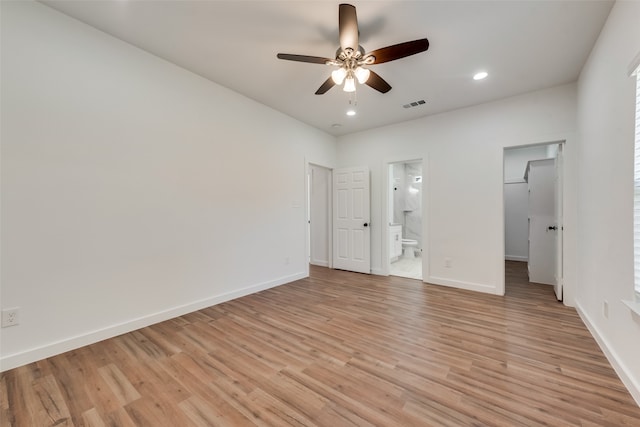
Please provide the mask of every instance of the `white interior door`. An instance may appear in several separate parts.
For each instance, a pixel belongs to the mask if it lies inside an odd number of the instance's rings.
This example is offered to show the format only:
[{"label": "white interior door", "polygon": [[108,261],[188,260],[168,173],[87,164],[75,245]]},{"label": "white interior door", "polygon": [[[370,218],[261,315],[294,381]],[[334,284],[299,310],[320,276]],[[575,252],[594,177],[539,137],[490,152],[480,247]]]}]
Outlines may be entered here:
[{"label": "white interior door", "polygon": [[529,161],[528,173],[529,203],[528,207],[529,215],[529,259],[528,263],[529,277],[530,282],[554,285],[557,272],[556,264],[557,258],[556,254],[557,238],[555,179],[555,160],[552,159]]},{"label": "white interior door", "polygon": [[354,167],[333,170],[333,195],[334,199],[333,206],[333,268],[370,274],[370,186],[369,169],[365,167]]},{"label": "white interior door", "polygon": [[556,215],[555,219],[556,249],[556,266],[554,289],[557,299],[562,302],[563,296],[563,144],[559,144],[557,154],[555,165],[555,201]]}]

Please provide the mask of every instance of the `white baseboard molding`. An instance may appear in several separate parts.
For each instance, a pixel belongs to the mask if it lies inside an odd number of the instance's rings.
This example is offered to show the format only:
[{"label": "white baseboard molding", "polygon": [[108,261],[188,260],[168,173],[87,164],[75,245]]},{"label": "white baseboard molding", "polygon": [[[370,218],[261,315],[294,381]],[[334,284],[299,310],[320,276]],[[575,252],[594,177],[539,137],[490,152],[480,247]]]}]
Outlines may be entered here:
[{"label": "white baseboard molding", "polygon": [[462,289],[475,291],[497,295],[500,295],[496,287],[491,285],[455,280],[434,276],[430,276],[422,280],[428,283]]},{"label": "white baseboard molding", "polygon": [[310,264],[317,266],[324,267],[329,267],[329,262],[327,261],[314,260],[310,261]]},{"label": "white baseboard molding", "polygon": [[371,274],[374,275],[384,276],[388,276],[390,274],[386,273],[383,269],[371,269]]},{"label": "white baseboard molding", "polygon": [[510,261],[528,262],[528,257],[524,256],[505,255],[505,260]]},{"label": "white baseboard molding", "polygon": [[4,356],[0,359],[0,372],[18,367],[88,345],[161,322],[228,301],[298,280],[307,277],[306,273],[302,272],[249,286],[244,288],[211,297],[144,316],[104,328],[58,341],[17,353]]},{"label": "white baseboard molding", "polygon": [[600,331],[583,309],[578,301],[576,301],[575,308],[587,328],[596,341],[617,374],[630,393],[633,398],[640,407],[640,379],[636,379],[628,373],[630,372],[626,365],[621,361],[616,352],[610,345],[607,339],[602,335]]}]

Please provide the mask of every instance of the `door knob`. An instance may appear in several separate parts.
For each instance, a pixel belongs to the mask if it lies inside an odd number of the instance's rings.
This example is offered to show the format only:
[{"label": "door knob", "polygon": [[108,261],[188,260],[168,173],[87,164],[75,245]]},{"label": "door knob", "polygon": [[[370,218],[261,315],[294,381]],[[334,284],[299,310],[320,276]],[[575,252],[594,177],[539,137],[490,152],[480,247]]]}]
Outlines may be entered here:
[{"label": "door knob", "polygon": [[364,227],[368,227],[369,224],[368,223],[364,223]]},{"label": "door knob", "polygon": [[548,230],[556,230],[559,228],[556,226],[550,226],[549,225]]}]

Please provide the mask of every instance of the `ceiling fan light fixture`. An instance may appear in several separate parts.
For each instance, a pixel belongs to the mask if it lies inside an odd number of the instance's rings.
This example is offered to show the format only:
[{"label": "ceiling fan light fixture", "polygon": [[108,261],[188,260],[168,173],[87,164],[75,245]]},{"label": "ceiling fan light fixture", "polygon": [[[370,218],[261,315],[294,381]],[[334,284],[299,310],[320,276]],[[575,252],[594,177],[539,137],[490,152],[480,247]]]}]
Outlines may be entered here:
[{"label": "ceiling fan light fixture", "polygon": [[353,76],[348,76],[345,80],[343,90],[346,92],[355,92],[356,88],[355,84],[355,80]]},{"label": "ceiling fan light fixture", "polygon": [[316,91],[316,95],[323,95],[334,86],[343,86],[344,92],[356,93],[356,78],[359,84],[364,84],[383,94],[391,91],[391,86],[375,72],[363,68],[396,60],[427,51],[430,42],[425,38],[404,42],[367,52],[359,43],[359,29],[355,5],[340,3],[338,10],[338,31],[339,45],[333,58],[304,55],[280,53],[276,55],[278,59],[326,65],[335,67],[333,72]]},{"label": "ceiling fan light fixture", "polygon": [[333,71],[331,74],[332,79],[336,85],[341,85],[343,82],[347,74],[347,72],[345,68],[341,67]]},{"label": "ceiling fan light fixture", "polygon": [[370,70],[361,67],[357,67],[354,72],[355,76],[360,84],[365,84],[369,78],[370,74]]}]

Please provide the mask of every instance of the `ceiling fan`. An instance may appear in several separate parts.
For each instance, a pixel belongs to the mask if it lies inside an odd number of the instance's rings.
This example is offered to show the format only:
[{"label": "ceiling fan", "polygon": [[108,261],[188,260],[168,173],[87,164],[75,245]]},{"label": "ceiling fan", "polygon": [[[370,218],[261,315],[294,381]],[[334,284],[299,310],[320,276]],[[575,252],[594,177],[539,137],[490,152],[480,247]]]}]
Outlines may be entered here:
[{"label": "ceiling fan", "polygon": [[335,59],[313,56],[277,53],[278,59],[319,64],[323,64],[337,67],[315,93],[317,95],[324,94],[335,85],[340,85],[344,82],[343,91],[352,92],[356,90],[355,83],[356,79],[360,84],[365,84],[382,93],[386,93],[392,88],[381,76],[364,67],[391,61],[413,55],[427,50],[429,46],[427,38],[402,43],[382,48],[366,53],[363,47],[358,44],[359,31],[355,6],[348,4],[339,4],[339,36],[340,46],[337,50]]}]

